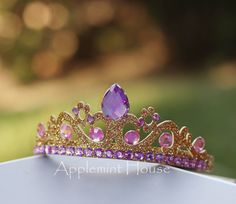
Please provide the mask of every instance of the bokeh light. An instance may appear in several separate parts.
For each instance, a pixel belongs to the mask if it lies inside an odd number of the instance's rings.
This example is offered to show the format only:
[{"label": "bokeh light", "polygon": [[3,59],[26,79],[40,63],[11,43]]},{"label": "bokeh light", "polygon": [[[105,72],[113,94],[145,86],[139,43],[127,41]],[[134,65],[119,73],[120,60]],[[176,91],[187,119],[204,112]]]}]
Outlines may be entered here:
[{"label": "bokeh light", "polygon": [[25,23],[28,28],[39,30],[44,28],[48,25],[49,25],[51,18],[51,12],[49,6],[44,3],[37,1],[29,3],[27,6],[26,6],[23,14],[23,18]]},{"label": "bokeh light", "polygon": [[0,14],[0,38],[8,39],[12,40],[16,39],[19,35],[21,31],[22,25],[21,20],[18,16],[13,13],[9,12],[3,12],[1,13]]},{"label": "bokeh light", "polygon": [[34,55],[32,62],[32,68],[36,75],[40,77],[41,78],[49,78],[51,77],[59,74],[61,70],[61,65],[60,60],[53,52],[47,51],[43,51],[45,52],[40,52]]},{"label": "bokeh light", "polygon": [[63,30],[65,31],[56,32],[52,38],[51,47],[54,53],[61,57],[66,58],[70,57],[77,51],[79,43],[78,44],[78,39],[74,32]]},{"label": "bokeh light", "polygon": [[86,20],[89,25],[96,26],[100,26],[105,24],[111,21],[114,15],[114,9],[112,4],[108,1],[91,1],[87,4],[86,8],[85,13]]},{"label": "bokeh light", "polygon": [[69,19],[69,12],[67,8],[61,4],[57,3],[53,3],[48,6],[50,6],[51,14],[51,19],[48,26],[52,29],[58,30],[59,29],[63,28],[67,23]]}]

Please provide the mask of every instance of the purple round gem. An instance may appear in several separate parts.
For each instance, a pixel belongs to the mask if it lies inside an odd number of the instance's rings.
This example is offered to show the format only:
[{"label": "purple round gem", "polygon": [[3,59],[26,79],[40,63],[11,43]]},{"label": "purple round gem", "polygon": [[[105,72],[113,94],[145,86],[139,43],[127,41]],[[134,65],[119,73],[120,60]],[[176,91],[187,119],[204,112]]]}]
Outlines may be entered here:
[{"label": "purple round gem", "polygon": [[83,156],[84,153],[82,148],[81,147],[77,147],[76,149],[75,147],[75,155],[80,157]]},{"label": "purple round gem", "polygon": [[102,157],[103,153],[103,151],[100,147],[99,149],[95,149],[94,152],[97,157]]},{"label": "purple round gem", "polygon": [[63,146],[59,146],[58,149],[58,154],[63,155],[65,155],[66,151],[66,148]]},{"label": "purple round gem", "polygon": [[197,162],[196,167],[197,169],[201,169],[202,168],[202,164],[201,160]]},{"label": "purple round gem", "polygon": [[201,170],[205,170],[207,166],[205,161],[201,160],[200,159],[197,163],[196,168],[197,166],[197,169]]},{"label": "purple round gem", "polygon": [[45,147],[43,146],[35,146],[34,150],[34,154],[45,154]]},{"label": "purple round gem", "polygon": [[159,121],[160,119],[160,115],[158,113],[154,113],[152,117],[153,120],[155,121]]},{"label": "purple round gem", "polygon": [[37,129],[37,130],[38,137],[44,137],[46,132],[46,129],[43,123],[39,123]]},{"label": "purple round gem", "polygon": [[115,153],[115,157],[118,159],[122,159],[124,156],[124,152],[122,151],[116,151]]},{"label": "purple round gem", "polygon": [[127,150],[129,151],[125,152],[125,158],[129,160],[132,160],[134,157],[134,155],[132,151],[131,150]]},{"label": "purple round gem", "polygon": [[89,157],[93,156],[93,149],[92,148],[88,148],[84,150],[84,152],[85,156]]},{"label": "purple round gem", "polygon": [[182,161],[182,166],[186,168],[189,168],[190,166],[190,162],[188,158],[183,158]]},{"label": "purple round gem", "polygon": [[166,164],[170,164],[170,155],[163,155],[163,160],[165,163]]},{"label": "purple round gem", "polygon": [[127,95],[125,93],[121,87],[117,84],[113,84],[107,91],[104,96],[102,103],[102,111],[105,117],[106,117],[113,120],[117,120],[128,114],[129,108],[129,103]]},{"label": "purple round gem", "polygon": [[148,152],[146,155],[146,160],[149,161],[153,161],[154,159],[154,154],[152,152]]},{"label": "purple round gem", "polygon": [[79,114],[79,110],[78,107],[74,107],[72,110],[72,111],[74,115],[78,115]]},{"label": "purple round gem", "polygon": [[140,117],[138,120],[137,124],[139,124],[137,125],[141,127],[144,126],[145,122],[145,121],[143,117]]},{"label": "purple round gem", "polygon": [[170,163],[174,162],[174,158],[176,158],[172,155],[170,155],[169,158],[169,162],[172,162]]},{"label": "purple round gem", "polygon": [[45,146],[43,145],[39,147],[39,150],[40,154],[45,154]]},{"label": "purple round gem", "polygon": [[191,159],[189,163],[189,167],[194,169],[195,168],[197,163],[197,159]]},{"label": "purple round gem", "polygon": [[51,149],[51,153],[54,154],[58,154],[58,146],[52,146]]},{"label": "purple round gem", "polygon": [[181,166],[181,158],[180,157],[176,157],[174,160],[174,164],[177,166]]},{"label": "purple round gem", "polygon": [[103,140],[104,138],[104,134],[101,128],[97,127],[91,127],[89,133],[90,138],[94,141],[97,142],[99,142]]},{"label": "purple round gem", "polygon": [[89,124],[93,124],[95,120],[94,116],[93,116],[90,114],[89,113],[87,117],[87,121]]},{"label": "purple round gem", "polygon": [[159,153],[157,154],[156,155],[156,159],[155,157],[156,161],[157,162],[159,163],[162,162],[163,158],[163,155]]},{"label": "purple round gem", "polygon": [[73,147],[67,147],[66,150],[66,155],[70,156],[74,155],[75,151],[75,148]]},{"label": "purple round gem", "polygon": [[135,152],[134,155],[135,159],[139,160],[143,160],[144,158],[144,154],[141,152]]},{"label": "purple round gem", "polygon": [[45,147],[45,153],[47,154],[51,154],[51,146],[47,145]]},{"label": "purple round gem", "polygon": [[107,150],[106,149],[105,154],[107,158],[112,158],[113,156],[113,151],[111,150]]}]

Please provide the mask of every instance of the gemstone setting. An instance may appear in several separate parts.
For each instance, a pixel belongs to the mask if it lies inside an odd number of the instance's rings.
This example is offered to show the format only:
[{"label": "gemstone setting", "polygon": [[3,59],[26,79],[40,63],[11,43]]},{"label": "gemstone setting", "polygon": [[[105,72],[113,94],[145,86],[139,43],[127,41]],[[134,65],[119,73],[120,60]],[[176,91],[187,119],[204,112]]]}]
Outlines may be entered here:
[{"label": "gemstone setting", "polygon": [[134,130],[132,130],[128,131],[124,136],[124,139],[127,144],[131,145],[135,145],[139,142],[140,138],[140,136],[139,132],[138,132]]},{"label": "gemstone setting", "polygon": [[135,152],[134,155],[135,159],[139,160],[143,160],[144,158],[144,154],[141,152]]},{"label": "gemstone setting", "polygon": [[89,113],[87,117],[87,121],[89,124],[93,124],[95,120],[94,116],[93,116],[90,114]]},{"label": "gemstone setting", "polygon": [[145,123],[145,121],[143,117],[140,117],[138,120],[137,125],[141,127],[143,127]]},{"label": "gemstone setting", "polygon": [[152,117],[153,120],[155,121],[159,121],[160,119],[160,115],[158,113],[154,113]]},{"label": "gemstone setting", "polygon": [[122,151],[116,151],[115,153],[115,157],[118,159],[120,159],[124,158],[124,152]]},{"label": "gemstone setting", "polygon": [[168,148],[172,146],[173,142],[173,135],[169,132],[164,132],[160,135],[159,139],[159,143],[161,147]]},{"label": "gemstone setting", "polygon": [[133,152],[131,150],[127,150],[129,151],[125,152],[125,158],[128,160],[133,160],[134,156]]},{"label": "gemstone setting", "polygon": [[46,130],[46,129],[43,123],[39,123],[37,129],[37,133],[38,137],[42,137],[41,138],[45,136]]},{"label": "gemstone setting", "polygon": [[88,157],[92,157],[93,155],[93,149],[92,148],[88,148],[84,150],[84,154]]},{"label": "gemstone setting", "polygon": [[75,151],[75,148],[73,147],[67,147],[66,150],[66,155],[70,156],[74,155]]},{"label": "gemstone setting", "polygon": [[103,150],[100,148],[96,149],[95,148],[94,152],[96,156],[100,158],[101,157],[103,156]]},{"label": "gemstone setting", "polygon": [[94,141],[97,142],[99,142],[103,140],[104,138],[104,134],[101,128],[95,127],[91,127],[89,133],[90,138]]},{"label": "gemstone setting", "polygon": [[63,123],[62,125],[61,123],[60,130],[60,134],[62,138],[67,139],[71,139],[73,134],[73,131],[71,125]]},{"label": "gemstone setting", "polygon": [[105,151],[105,154],[107,158],[112,158],[113,156],[113,151],[109,149]]},{"label": "gemstone setting", "polygon": [[83,156],[84,152],[82,148],[81,147],[77,147],[76,149],[75,147],[75,155],[80,157]]},{"label": "gemstone setting", "polygon": [[194,149],[197,153],[201,152],[204,148],[205,146],[205,142],[204,138],[200,137],[197,137],[193,142],[192,144]]},{"label": "gemstone setting", "polygon": [[79,110],[78,107],[74,107],[72,110],[73,114],[77,116],[79,114]]}]

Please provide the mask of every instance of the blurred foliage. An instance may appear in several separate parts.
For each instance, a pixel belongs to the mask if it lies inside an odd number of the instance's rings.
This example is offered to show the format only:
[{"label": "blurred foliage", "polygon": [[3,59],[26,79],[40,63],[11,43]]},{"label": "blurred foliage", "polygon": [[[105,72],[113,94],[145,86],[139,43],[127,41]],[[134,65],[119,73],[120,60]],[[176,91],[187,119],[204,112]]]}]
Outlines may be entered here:
[{"label": "blurred foliage", "polygon": [[[166,72],[176,70],[202,70],[214,66],[227,60],[234,61],[236,54],[235,40],[236,28],[235,2],[231,0],[226,2],[220,0],[201,2],[194,0],[177,2],[158,0],[152,0],[148,1],[140,0],[135,1],[95,0],[88,1],[84,0],[78,1],[74,0],[70,1],[40,0],[35,1],[29,0],[1,0],[0,5],[0,66],[10,69],[22,82],[29,82],[35,79],[46,79],[61,75],[71,69],[84,67],[80,65],[103,56],[109,56],[115,53],[121,53],[139,48],[151,41],[159,48],[159,53],[149,49],[148,54],[166,58],[160,65],[166,69],[159,69],[155,66],[150,74],[162,71]],[[160,56],[160,52],[165,54],[168,49],[167,55]],[[157,42],[161,33],[162,39]]]},{"label": "blurred foliage", "polygon": [[[235,61],[236,55],[236,45],[235,47],[236,39],[236,12],[235,14],[236,5],[235,1],[231,0],[226,1],[216,0],[201,1],[195,0],[187,1],[189,0],[176,1],[150,0],[147,5],[153,17],[160,26],[167,37],[173,54],[172,63],[183,65],[178,68],[190,69],[205,69],[209,67],[209,65],[215,65],[224,61],[231,60]],[[171,67],[176,69],[176,66]]]},{"label": "blurred foliage", "polygon": [[90,60],[107,53],[114,53],[135,48],[147,38],[145,32],[152,28],[155,32],[155,24],[152,24],[147,9],[141,1],[134,2],[118,1],[111,0],[109,1],[74,1],[60,1],[40,0],[36,1],[2,0],[0,3],[0,59],[5,67],[12,70],[15,75],[24,82],[30,81],[37,78],[44,79],[55,77],[74,67],[73,65],[82,60]]}]

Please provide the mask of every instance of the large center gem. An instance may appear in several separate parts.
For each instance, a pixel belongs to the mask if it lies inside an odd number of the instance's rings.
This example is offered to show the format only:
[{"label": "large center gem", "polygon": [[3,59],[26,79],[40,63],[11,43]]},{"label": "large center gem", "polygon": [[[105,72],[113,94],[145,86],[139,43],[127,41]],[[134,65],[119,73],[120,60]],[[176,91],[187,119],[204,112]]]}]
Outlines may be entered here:
[{"label": "large center gem", "polygon": [[124,116],[128,113],[129,109],[129,103],[127,95],[125,93],[121,87],[117,84],[113,84],[106,92],[102,102],[102,111],[105,117],[109,118],[110,119],[117,120]]}]

